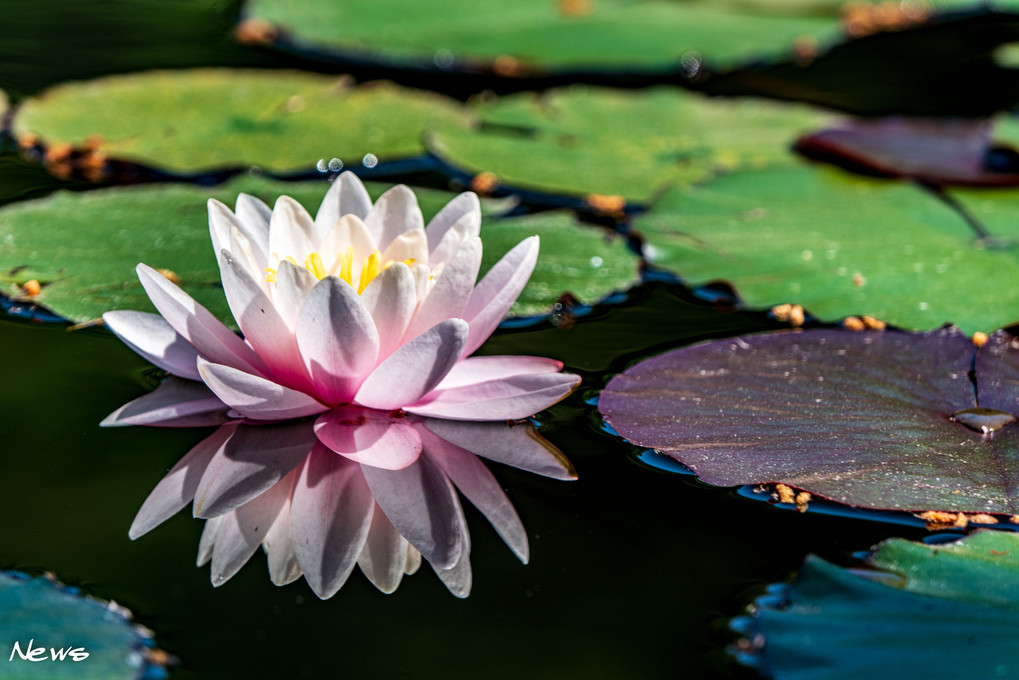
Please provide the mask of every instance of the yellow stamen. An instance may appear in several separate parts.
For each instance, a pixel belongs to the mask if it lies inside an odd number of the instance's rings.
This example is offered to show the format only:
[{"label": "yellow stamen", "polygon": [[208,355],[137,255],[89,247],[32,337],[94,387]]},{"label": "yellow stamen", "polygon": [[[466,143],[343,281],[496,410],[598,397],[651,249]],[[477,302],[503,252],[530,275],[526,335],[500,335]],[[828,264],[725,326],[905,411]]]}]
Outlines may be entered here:
[{"label": "yellow stamen", "polygon": [[277,280],[277,270],[272,268],[264,268],[266,282],[272,283]]},{"label": "yellow stamen", "polygon": [[379,250],[373,249],[366,260],[362,270],[358,288],[358,294],[360,295],[371,281],[377,276],[380,270],[380,262],[381,254]]},{"label": "yellow stamen", "polygon": [[313,252],[305,259],[305,268],[309,271],[319,280],[320,280],[326,276],[326,271],[321,257],[317,252]]},{"label": "yellow stamen", "polygon": [[340,268],[339,277],[349,285],[353,285],[352,280],[352,274],[354,251],[353,246],[347,246],[346,251],[339,255]]}]

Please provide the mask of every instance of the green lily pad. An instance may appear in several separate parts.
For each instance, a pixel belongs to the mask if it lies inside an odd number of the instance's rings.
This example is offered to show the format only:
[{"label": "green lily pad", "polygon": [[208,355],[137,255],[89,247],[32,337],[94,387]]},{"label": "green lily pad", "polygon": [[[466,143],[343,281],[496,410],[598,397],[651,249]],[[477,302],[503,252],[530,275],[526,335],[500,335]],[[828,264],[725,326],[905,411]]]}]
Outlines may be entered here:
[{"label": "green lily pad", "polygon": [[740,168],[760,168],[797,162],[788,149],[798,136],[822,124],[827,117],[801,106],[744,100],[712,99],[670,88],[654,88],[635,93],[598,88],[574,88],[537,95],[528,93],[502,97],[476,110],[482,125],[469,130],[440,130],[431,136],[430,148],[452,164],[469,170],[492,172],[508,184],[551,192],[620,195],[631,201],[648,202],[664,187],[702,182]]},{"label": "green lily pad", "polygon": [[1014,642],[1019,629],[1019,535],[984,530],[952,543],[924,544],[894,538],[879,546],[868,562],[895,575],[842,569],[816,557],[809,557],[798,578],[788,589],[785,608],[764,603],[756,618],[756,631],[764,636],[763,661],[776,678],[783,680],[883,678],[893,673],[932,680],[1002,678],[1019,678]]},{"label": "green lily pad", "polygon": [[359,50],[444,63],[450,58],[491,59],[504,54],[543,66],[669,64],[688,51],[698,51],[717,62],[785,48],[800,36],[828,37],[838,33],[836,3],[790,8],[760,4],[751,13],[737,3],[601,0],[587,1],[521,0],[514,2],[477,2],[454,0],[438,4],[399,0],[387,3],[385,13],[369,0],[336,3],[325,0],[248,0],[246,15],[284,27],[305,41],[333,48]]},{"label": "green lily pad", "polygon": [[[215,189],[181,185],[167,185],[110,189],[83,193],[62,192],[44,199],[12,205],[0,210],[0,292],[16,297],[25,295],[27,282],[37,280],[43,287],[33,300],[72,321],[90,320],[111,309],[153,309],[136,278],[135,266],[140,262],[175,272],[182,287],[223,321],[233,324],[220,286],[219,271],[209,238],[206,200],[212,196],[232,206],[240,191],[258,196],[271,205],[279,195],[290,195],[315,213],[328,186],[326,182],[285,183],[250,177],[242,177]],[[526,218],[485,221],[483,228],[485,262],[483,271],[524,237],[537,233],[544,241],[536,273],[512,312],[520,315],[547,311],[563,291],[570,290],[589,303],[636,279],[637,258],[627,251],[621,239],[606,244],[600,230],[570,226],[568,215],[550,213]],[[426,190],[416,192],[427,219],[454,196],[442,191]],[[369,192],[377,197],[387,186],[369,185]]]},{"label": "green lily pad", "polygon": [[15,572],[0,572],[0,654],[4,665],[3,677],[12,680],[38,680],[74,678],[84,680],[122,680],[165,677],[165,672],[150,662],[145,652],[153,643],[147,632],[131,623],[129,612],[117,605],[100,601],[83,595],[76,589],[63,586],[49,577],[31,577]]},{"label": "green lily pad", "polygon": [[1019,191],[954,192],[1006,246],[981,248],[960,215],[920,189],[904,183],[866,179],[815,166],[739,172],[700,187],[676,190],[664,196],[651,212],[635,221],[635,227],[647,236],[647,255],[653,263],[669,267],[693,283],[721,277],[732,281],[750,306],[762,307],[789,302],[802,304],[817,316],[828,319],[866,313],[907,328],[932,329],[950,321],[966,331],[988,331],[1019,319],[1019,291],[1014,284],[1019,274]]},{"label": "green lily pad", "polygon": [[195,171],[226,167],[257,165],[279,172],[313,169],[318,161],[334,158],[357,163],[369,152],[381,161],[421,154],[423,130],[432,125],[462,123],[468,119],[460,104],[440,96],[380,82],[354,86],[346,79],[299,72],[203,69],[111,76],[93,81],[62,84],[24,103],[13,122],[16,135],[35,134],[51,146],[66,144],[81,146],[98,137],[102,154],[173,171]]}]

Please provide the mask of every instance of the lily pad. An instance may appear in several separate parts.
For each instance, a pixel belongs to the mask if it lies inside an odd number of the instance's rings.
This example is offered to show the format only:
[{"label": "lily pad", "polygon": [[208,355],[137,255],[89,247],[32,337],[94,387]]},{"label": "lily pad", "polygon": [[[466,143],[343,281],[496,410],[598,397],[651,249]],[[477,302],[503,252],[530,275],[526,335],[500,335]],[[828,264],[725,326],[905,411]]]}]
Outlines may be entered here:
[{"label": "lily pad", "polygon": [[876,509],[1014,514],[1019,511],[1019,428],[1011,426],[1019,409],[1019,342],[1004,332],[995,333],[980,349],[955,328],[922,334],[825,330],[760,334],[714,341],[677,350],[641,362],[610,381],[601,396],[598,409],[621,436],[635,444],[660,450],[683,463],[709,484],[728,486],[778,482],[848,505]]},{"label": "lily pad", "polygon": [[672,88],[654,88],[637,93],[597,88],[575,88],[538,95],[527,93],[501,97],[476,109],[481,125],[469,130],[441,130],[430,137],[430,149],[452,164],[475,172],[488,170],[509,184],[552,192],[620,195],[632,201],[647,202],[668,185],[690,185],[739,168],[759,168],[796,162],[788,150],[798,135],[819,125],[826,117],[804,107],[745,100],[714,100]]},{"label": "lily pad", "polygon": [[611,65],[668,64],[689,51],[698,51],[715,61],[726,61],[784,48],[803,35],[825,37],[838,31],[834,2],[819,16],[810,8],[805,12],[754,12],[752,22],[743,8],[733,3],[606,0],[582,1],[520,0],[516,2],[476,2],[457,0],[428,5],[410,0],[395,0],[387,4],[385,13],[369,0],[356,0],[340,4],[322,0],[248,0],[246,15],[290,30],[303,41],[340,50],[380,52],[387,56],[453,65],[459,60],[493,59],[505,55],[544,67],[559,67],[583,64]]},{"label": "lily pad", "polygon": [[[206,200],[211,197],[232,205],[240,191],[258,196],[271,205],[279,195],[290,195],[314,212],[328,188],[327,182],[284,183],[245,176],[215,189],[178,185],[119,188],[83,193],[61,192],[45,199],[12,205],[0,210],[0,292],[19,298],[33,291],[29,281],[41,283],[41,290],[30,299],[73,321],[91,320],[112,309],[153,310],[134,273],[139,262],[174,272],[182,287],[225,322],[233,323],[220,286],[219,271],[209,237]],[[544,240],[535,275],[512,313],[527,314],[547,311],[562,292],[570,290],[589,303],[637,279],[637,258],[627,251],[621,238],[607,244],[601,230],[573,226],[568,215],[548,213],[532,217],[501,220],[487,218],[483,226],[484,256],[483,272],[524,237],[538,233]],[[426,218],[430,218],[454,196],[448,192],[416,191]],[[369,191],[376,197],[389,187],[369,184]]]},{"label": "lily pad", "polygon": [[894,538],[880,545],[867,561],[894,574],[843,569],[815,557],[808,558],[797,580],[784,592],[782,606],[764,601],[752,627],[763,636],[762,660],[777,679],[786,680],[882,678],[901,674],[908,659],[907,676],[938,680],[1019,677],[1014,641],[1019,632],[1019,535],[984,530],[954,542],[929,545]]},{"label": "lily pad", "polygon": [[178,172],[256,165],[279,172],[310,170],[321,160],[339,159],[357,163],[369,152],[379,161],[421,154],[423,131],[432,124],[464,124],[468,117],[460,104],[440,96],[381,82],[355,86],[348,79],[289,71],[202,69],[112,76],[92,81],[62,84],[26,101],[13,121],[15,135],[35,134],[52,148],[59,145],[92,146],[102,155]]},{"label": "lily pad", "polygon": [[732,281],[750,306],[764,307],[787,302],[801,303],[818,317],[831,319],[865,313],[911,329],[933,329],[949,321],[968,331],[988,331],[1019,319],[1019,291],[1014,284],[1019,275],[1019,192],[953,191],[1006,247],[983,248],[959,214],[916,186],[856,177],[829,168],[811,167],[738,172],[700,187],[674,190],[663,197],[648,214],[636,220],[635,227],[647,236],[649,260],[672,269],[693,283],[721,277]]},{"label": "lily pad", "polygon": [[82,595],[78,589],[61,585],[51,577],[32,577],[16,572],[0,572],[0,653],[4,669],[3,676],[11,680],[38,680],[70,678],[85,680],[122,680],[146,678],[150,680],[166,677],[165,670],[155,664],[150,633],[131,623],[130,612],[114,603],[107,603]]}]

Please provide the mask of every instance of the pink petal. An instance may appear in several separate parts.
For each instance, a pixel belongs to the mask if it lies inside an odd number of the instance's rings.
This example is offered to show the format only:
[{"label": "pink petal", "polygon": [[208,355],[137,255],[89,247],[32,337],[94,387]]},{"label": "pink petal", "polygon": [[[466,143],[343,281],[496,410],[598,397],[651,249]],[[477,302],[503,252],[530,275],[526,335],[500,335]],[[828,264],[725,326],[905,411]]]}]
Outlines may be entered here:
[{"label": "pink petal", "polygon": [[367,538],[357,561],[358,566],[371,582],[381,591],[388,594],[395,591],[402,579],[407,561],[408,543],[386,517],[377,504],[373,512],[371,524]]},{"label": "pink petal", "polygon": [[434,326],[423,334],[404,344],[380,364],[364,381],[357,393],[355,400],[361,405],[384,410],[396,409],[414,403],[433,390],[456,363],[460,356],[469,331],[467,323],[461,319],[449,319]]},{"label": "pink petal", "polygon": [[429,419],[424,424],[427,429],[442,439],[458,447],[494,461],[560,480],[574,480],[577,476],[573,466],[557,448],[538,434],[530,423],[502,423],[466,422]]},{"label": "pink petal", "polygon": [[296,334],[298,345],[310,375],[322,398],[333,405],[351,400],[364,377],[374,366],[378,355],[379,339],[373,320],[352,287],[336,277],[326,277],[317,284],[307,296],[298,315]]},{"label": "pink petal", "polygon": [[429,328],[446,319],[462,317],[468,300],[471,296],[480,267],[482,255],[482,243],[480,238],[473,238],[462,244],[453,259],[446,263],[427,296],[422,301],[404,339],[414,338]]},{"label": "pink petal", "polygon": [[291,473],[265,492],[226,515],[218,530],[212,557],[211,578],[214,586],[222,585],[244,565],[266,537],[270,529],[277,520],[283,508],[287,504],[295,478]]},{"label": "pink petal", "polygon": [[297,422],[278,425],[255,426],[241,425],[224,447],[213,456],[195,493],[194,517],[209,518],[230,512],[261,494],[275,484],[304,460],[316,442],[310,423]]},{"label": "pink petal", "polygon": [[196,563],[198,567],[202,567],[211,560],[219,528],[226,516],[224,515],[206,521],[200,540],[199,545],[198,555]]},{"label": "pink petal", "polygon": [[362,303],[373,318],[380,342],[379,359],[387,357],[399,346],[417,306],[417,298],[415,281],[410,269],[406,264],[399,262],[386,268],[366,287],[361,296]]},{"label": "pink petal", "polygon": [[429,260],[433,262],[437,261],[434,257],[437,248],[451,229],[456,230],[459,234],[458,242],[464,238],[478,236],[480,232],[481,220],[481,209],[480,202],[476,194],[472,192],[465,192],[460,194],[446,204],[432,219],[427,225],[426,230],[429,250],[432,255]]},{"label": "pink petal", "polygon": [[475,288],[466,306],[464,317],[471,325],[471,333],[464,351],[465,356],[474,352],[491,334],[503,319],[527,283],[536,263],[539,249],[539,240],[536,235],[526,239],[516,246],[491,268],[484,278]]},{"label": "pink petal", "polygon": [[220,450],[235,431],[236,425],[224,425],[200,442],[187,453],[154,488],[140,508],[129,530],[129,537],[134,541],[181,510],[193,499],[202,477],[210,461],[216,452]]},{"label": "pink petal", "polygon": [[133,350],[154,365],[177,376],[193,380],[199,380],[196,364],[198,353],[192,346],[159,315],[136,311],[109,311],[102,315],[105,325]]},{"label": "pink petal", "polygon": [[476,455],[454,445],[425,430],[421,434],[429,455],[466,498],[482,512],[503,539],[524,564],[528,563],[529,549],[526,532],[513,506],[496,479]]},{"label": "pink petal", "polygon": [[122,406],[104,419],[99,425],[105,427],[135,425],[151,425],[184,427],[193,426],[195,422],[210,425],[218,425],[227,419],[227,406],[202,383],[170,377],[165,380],[153,391]]},{"label": "pink petal", "polygon": [[269,266],[273,266],[281,260],[289,256],[301,262],[314,250],[317,243],[314,222],[303,206],[289,196],[281,196],[277,201],[272,212],[269,231]]},{"label": "pink petal", "polygon": [[379,250],[384,250],[393,239],[406,231],[424,228],[424,221],[414,192],[405,185],[396,185],[382,194],[372,207],[364,220],[375,243]]},{"label": "pink petal", "polygon": [[328,407],[302,392],[291,389],[271,381],[224,365],[212,363],[199,359],[199,371],[205,384],[223,401],[243,416],[256,420],[283,420],[316,414],[325,411]]},{"label": "pink petal", "polygon": [[156,308],[174,330],[178,333],[203,357],[212,362],[253,373],[264,374],[267,370],[263,362],[247,344],[218,320],[204,307],[196,302],[182,290],[153,269],[140,263],[137,268],[139,280]]},{"label": "pink petal", "polygon": [[[266,534],[263,542],[263,546],[267,555],[267,561],[271,579],[275,585],[285,585],[295,581],[303,575],[295,551],[292,538],[290,524],[290,509],[291,501],[289,497],[280,509],[279,514]],[[289,494],[296,483],[301,468],[297,468],[278,484],[288,483]]]},{"label": "pink petal", "polygon": [[277,311],[273,303],[264,292],[260,283],[252,278],[247,270],[227,250],[220,253],[220,269],[223,286],[231,311],[247,341],[272,372],[275,379],[281,383],[298,390],[311,391],[311,385],[293,333]]},{"label": "pink petal", "polygon": [[366,540],[375,506],[359,466],[319,445],[315,447],[305,464],[293,493],[291,509],[291,531],[298,560],[308,583],[320,598],[327,599],[338,591],[350,574]]},{"label": "pink petal", "polygon": [[359,178],[351,172],[345,172],[333,181],[321,204],[315,219],[316,232],[321,236],[328,232],[343,215],[353,215],[363,220],[367,216],[371,206],[371,200],[366,189]]},{"label": "pink petal", "polygon": [[420,401],[404,408],[408,412],[431,417],[458,420],[483,421],[512,420],[528,417],[562,400],[579,385],[581,378],[573,374],[555,373],[519,375],[447,389],[436,389]]},{"label": "pink petal", "polygon": [[556,360],[540,357],[508,355],[471,356],[458,362],[437,387],[437,389],[447,389],[502,379],[517,375],[530,374],[553,373],[561,371],[563,364]]},{"label": "pink petal", "polygon": [[469,596],[472,585],[472,573],[470,561],[469,538],[465,526],[463,539],[465,546],[456,564],[451,569],[440,569],[435,564],[431,564],[433,570],[451,593],[455,596],[462,599]]},{"label": "pink petal", "polygon": [[316,420],[314,428],[318,439],[331,450],[355,462],[391,470],[401,469],[413,463],[421,453],[421,440],[416,430],[408,424],[404,418],[394,418],[383,412],[353,407],[339,407],[323,414]]},{"label": "pink petal", "polygon": [[449,569],[456,564],[464,547],[462,534],[465,522],[461,507],[451,484],[434,463],[422,456],[415,463],[400,470],[388,470],[362,465],[361,470],[379,506],[397,529],[429,562],[441,569]]}]

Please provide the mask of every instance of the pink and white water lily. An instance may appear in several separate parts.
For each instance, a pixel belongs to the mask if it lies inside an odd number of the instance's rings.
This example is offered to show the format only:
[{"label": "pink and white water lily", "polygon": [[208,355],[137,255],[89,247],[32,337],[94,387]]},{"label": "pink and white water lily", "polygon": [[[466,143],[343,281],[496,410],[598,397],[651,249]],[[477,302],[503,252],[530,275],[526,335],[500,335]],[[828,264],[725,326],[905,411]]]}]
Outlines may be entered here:
[{"label": "pink and white water lily", "polygon": [[521,561],[529,560],[527,536],[508,498],[478,456],[558,479],[576,478],[570,463],[524,419],[566,397],[581,381],[552,359],[522,356],[471,356],[501,322],[529,279],[538,255],[538,237],[523,240],[477,281],[482,256],[480,203],[472,192],[456,196],[426,226],[413,191],[402,185],[388,190],[374,204],[356,175],[345,173],[334,181],[314,218],[292,198],[282,196],[271,210],[257,198],[241,194],[234,210],[209,200],[210,230],[229,307],[244,337],[238,336],[166,277],[140,263],[138,277],[159,314],[120,310],[103,315],[106,323],[130,348],[171,374],[156,390],[120,408],[104,420],[103,425],[219,426],[168,473],[143,504],[129,532],[135,539],[194,501],[194,516],[208,520],[200,544],[199,565],[211,560],[213,584],[225,583],[262,545],[274,583],[287,584],[303,575],[320,598],[337,593],[356,564],[379,589],[390,593],[426,559],[454,595],[467,596],[471,583],[469,537],[457,490],[483,512]]}]

